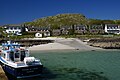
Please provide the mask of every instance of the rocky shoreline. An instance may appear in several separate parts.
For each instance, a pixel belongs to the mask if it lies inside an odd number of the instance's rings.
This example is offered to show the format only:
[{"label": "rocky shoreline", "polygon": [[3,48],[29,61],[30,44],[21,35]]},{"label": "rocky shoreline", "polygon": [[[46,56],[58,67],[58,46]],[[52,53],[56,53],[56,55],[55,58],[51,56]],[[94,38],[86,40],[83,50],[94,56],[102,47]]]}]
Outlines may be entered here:
[{"label": "rocky shoreline", "polygon": [[[20,43],[22,47],[26,46],[30,46],[28,47],[35,45],[39,45],[44,44],[53,43],[54,41],[55,40],[44,39],[46,40],[40,39],[21,39],[19,40],[11,40],[11,41]],[[5,42],[10,40],[0,40],[0,44],[4,43]]]},{"label": "rocky shoreline", "polygon": [[98,39],[91,39],[86,43],[89,45],[94,47],[98,47],[106,49],[120,49],[120,38],[100,38]]}]

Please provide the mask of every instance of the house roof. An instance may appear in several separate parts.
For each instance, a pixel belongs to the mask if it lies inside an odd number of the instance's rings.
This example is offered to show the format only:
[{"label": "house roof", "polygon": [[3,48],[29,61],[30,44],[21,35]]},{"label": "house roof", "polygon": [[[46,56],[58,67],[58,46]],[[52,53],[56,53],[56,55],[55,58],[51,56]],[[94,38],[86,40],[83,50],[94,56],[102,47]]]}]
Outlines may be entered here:
[{"label": "house roof", "polygon": [[28,31],[38,31],[45,30],[46,31],[50,29],[46,27],[27,27]]},{"label": "house roof", "polygon": [[87,27],[84,25],[78,25],[73,28],[75,29],[85,29]]},{"label": "house roof", "polygon": [[84,25],[76,25],[78,26],[74,26],[77,27],[87,27]]},{"label": "house roof", "polygon": [[109,27],[117,27],[119,25],[115,24],[105,24]]},{"label": "house roof", "polygon": [[53,32],[60,32],[62,30],[58,29],[54,29]]},{"label": "house roof", "polygon": [[2,26],[6,29],[11,28],[22,28],[22,26]]},{"label": "house roof", "polygon": [[61,28],[68,28],[72,26],[70,26],[61,26]]},{"label": "house roof", "polygon": [[90,25],[96,27],[94,26],[99,27],[100,27],[104,25]]}]

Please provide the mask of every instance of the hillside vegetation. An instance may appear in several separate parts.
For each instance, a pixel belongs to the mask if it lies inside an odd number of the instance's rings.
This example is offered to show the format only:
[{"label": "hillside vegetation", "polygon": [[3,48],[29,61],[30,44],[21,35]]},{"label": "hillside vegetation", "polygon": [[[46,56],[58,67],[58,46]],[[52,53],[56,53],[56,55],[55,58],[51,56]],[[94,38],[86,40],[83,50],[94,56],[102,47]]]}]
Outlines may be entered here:
[{"label": "hillside vegetation", "polygon": [[120,20],[106,20],[94,19],[89,19],[89,23],[87,24],[91,25],[95,25],[108,24],[120,24]]},{"label": "hillside vegetation", "polygon": [[87,19],[84,15],[80,14],[57,14],[59,15],[46,17],[39,19],[32,21],[34,22],[29,22],[25,23],[25,25],[30,26],[45,27],[45,26],[49,27],[49,26],[54,29],[58,28],[62,26],[68,26],[77,25],[84,24],[88,24],[88,20]]},{"label": "hillside vegetation", "polygon": [[83,24],[84,25],[97,25],[104,24],[102,25],[107,24],[120,24],[120,20],[107,20],[93,19],[87,19],[84,15],[80,14],[57,14],[59,15],[45,17],[43,18],[38,19],[31,22],[29,22],[23,23],[27,26],[31,26],[42,27],[51,27],[53,29],[58,29],[62,26],[66,26],[79,25]]}]

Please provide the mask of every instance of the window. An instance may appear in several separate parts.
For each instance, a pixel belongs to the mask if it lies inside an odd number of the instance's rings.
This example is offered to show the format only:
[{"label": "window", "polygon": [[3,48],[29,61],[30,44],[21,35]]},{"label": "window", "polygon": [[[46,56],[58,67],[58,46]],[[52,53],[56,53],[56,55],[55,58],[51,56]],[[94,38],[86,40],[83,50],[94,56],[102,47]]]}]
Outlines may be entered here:
[{"label": "window", "polygon": [[23,61],[25,57],[25,51],[21,51],[21,61]]},{"label": "window", "polygon": [[17,51],[15,54],[15,58],[19,58],[19,53]]},{"label": "window", "polygon": [[118,26],[116,26],[116,29],[118,29]]},{"label": "window", "polygon": [[8,32],[11,33],[11,31]]},{"label": "window", "polygon": [[14,28],[10,27],[11,30]]},{"label": "window", "polygon": [[17,27],[14,27],[14,29],[17,29]]},{"label": "window", "polygon": [[10,53],[10,58],[13,62],[14,60],[14,52],[12,50]]},{"label": "window", "polygon": [[20,27],[17,29],[22,29]]},{"label": "window", "polygon": [[3,54],[4,59],[6,55],[7,54]]}]

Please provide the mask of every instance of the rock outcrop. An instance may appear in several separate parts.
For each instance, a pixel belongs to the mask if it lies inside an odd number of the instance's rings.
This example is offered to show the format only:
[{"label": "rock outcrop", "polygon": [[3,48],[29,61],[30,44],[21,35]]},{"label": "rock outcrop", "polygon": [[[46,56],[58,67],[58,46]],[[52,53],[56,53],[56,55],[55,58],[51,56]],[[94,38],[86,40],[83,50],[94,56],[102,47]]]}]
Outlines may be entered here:
[{"label": "rock outcrop", "polygon": [[120,38],[101,38],[99,39],[93,39],[89,40],[87,44],[91,46],[98,47],[106,49],[120,49]]}]

